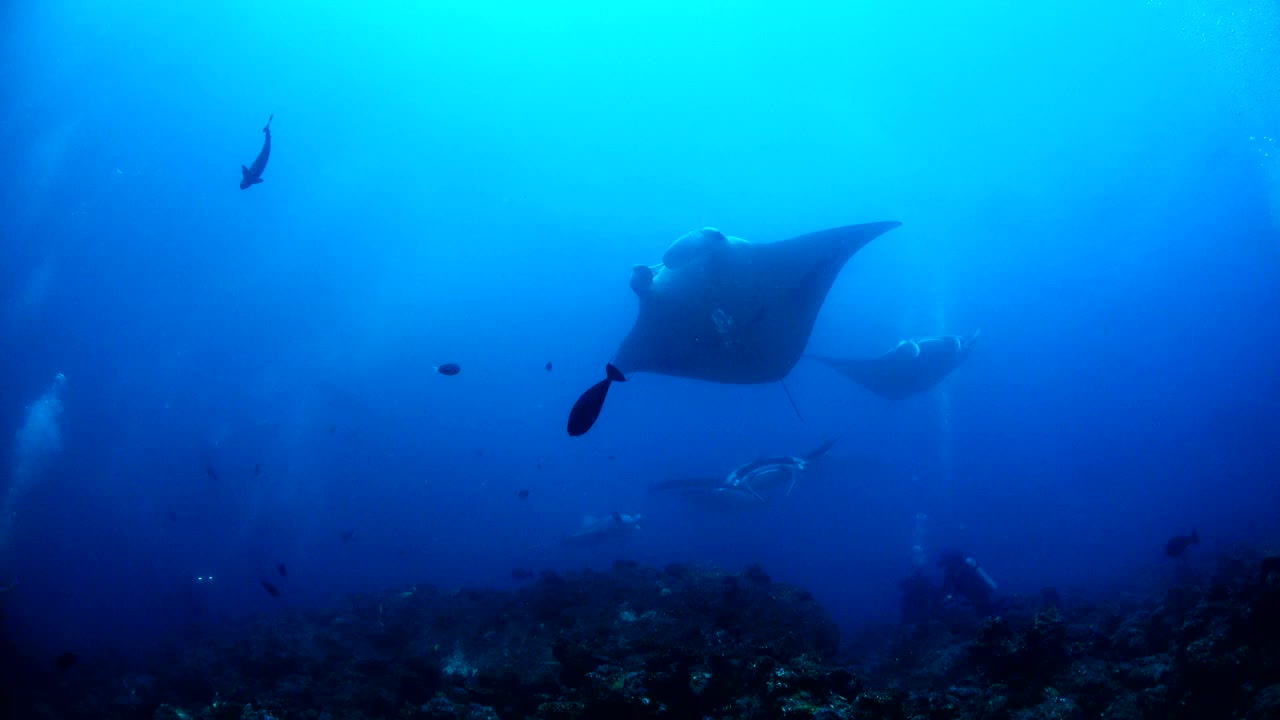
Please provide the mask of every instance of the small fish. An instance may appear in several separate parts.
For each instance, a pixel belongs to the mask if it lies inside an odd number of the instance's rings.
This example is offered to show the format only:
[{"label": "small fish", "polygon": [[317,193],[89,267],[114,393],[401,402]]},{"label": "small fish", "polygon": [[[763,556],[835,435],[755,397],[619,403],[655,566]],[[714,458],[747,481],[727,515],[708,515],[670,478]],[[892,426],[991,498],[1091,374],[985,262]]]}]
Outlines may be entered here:
[{"label": "small fish", "polygon": [[256,478],[261,475],[261,468],[260,464],[255,464],[254,469],[254,477]]},{"label": "small fish", "polygon": [[548,361],[545,365],[544,368],[546,372],[550,372],[553,370],[553,366],[552,362]]},{"label": "small fish", "polygon": [[206,471],[207,477],[212,481],[218,481],[218,474],[215,469],[212,465],[206,465]]},{"label": "small fish", "polygon": [[433,368],[442,375],[451,376],[456,375],[460,373],[461,369],[459,365],[455,363],[446,363]]},{"label": "small fish", "polygon": [[341,538],[343,542],[348,542],[353,538],[354,534],[354,529],[350,529],[342,531]]},{"label": "small fish", "polygon": [[333,434],[336,433],[336,429],[337,429],[336,425],[331,425],[328,429],[329,434]]},{"label": "small fish", "polygon": [[280,576],[287,577],[288,574],[286,566],[284,563],[279,563],[277,566],[277,570]]},{"label": "small fish", "polygon": [[273,117],[273,113],[263,129],[264,137],[264,145],[250,167],[242,166],[242,179],[239,186],[242,190],[247,189],[253,185],[263,182],[262,175],[268,161],[271,149],[271,139],[270,124]]},{"label": "small fish", "polygon": [[531,570],[522,568],[513,568],[511,571],[511,578],[518,580],[527,580],[533,578],[534,574]]},{"label": "small fish", "polygon": [[273,585],[269,582],[265,581],[261,581],[261,584],[264,589],[271,597],[276,598],[280,597],[280,591]]},{"label": "small fish", "polygon": [[1198,533],[1194,531],[1189,535],[1181,536],[1176,536],[1169,540],[1165,549],[1165,554],[1171,558],[1181,557],[1190,545],[1199,543]]},{"label": "small fish", "polygon": [[616,460],[616,456],[611,454],[606,457],[610,461],[614,461]]},{"label": "small fish", "polygon": [[177,518],[177,514],[174,510],[170,509],[167,513],[168,517],[171,522],[176,522]]},{"label": "small fish", "polygon": [[521,489],[516,493],[518,498],[522,500],[526,500],[529,496],[530,492],[528,489]]},{"label": "small fish", "polygon": [[60,671],[65,672],[75,665],[78,660],[78,656],[74,653],[68,652],[64,652],[55,659],[55,667]]},{"label": "small fish", "polygon": [[542,463],[537,463],[536,466],[538,470],[542,470],[543,468],[543,467]]}]

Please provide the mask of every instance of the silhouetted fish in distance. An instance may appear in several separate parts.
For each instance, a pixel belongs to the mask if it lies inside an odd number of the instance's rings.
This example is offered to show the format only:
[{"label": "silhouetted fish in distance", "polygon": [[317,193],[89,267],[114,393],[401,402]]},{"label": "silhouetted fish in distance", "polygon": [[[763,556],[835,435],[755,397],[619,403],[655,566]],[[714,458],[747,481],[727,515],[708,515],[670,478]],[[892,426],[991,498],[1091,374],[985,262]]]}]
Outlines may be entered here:
[{"label": "silhouetted fish in distance", "polygon": [[288,574],[286,566],[284,563],[279,563],[277,566],[278,573],[283,577],[287,577]]},{"label": "silhouetted fish in distance", "polygon": [[544,367],[545,371],[550,372],[553,370],[553,366],[552,362],[548,361],[545,365]]},{"label": "silhouetted fish in distance", "polygon": [[65,672],[75,665],[78,660],[78,656],[74,653],[68,652],[64,652],[55,659],[55,667],[60,671]]},{"label": "silhouetted fish in distance", "polygon": [[455,363],[446,363],[433,368],[439,373],[448,376],[458,375],[461,369],[459,365]]},{"label": "silhouetted fish in distance", "polygon": [[260,464],[255,464],[254,469],[254,477],[256,478],[261,475],[261,468]]},{"label": "silhouetted fish in distance", "polygon": [[349,542],[353,538],[355,530],[353,529],[341,531],[341,540],[344,542]]},{"label": "silhouetted fish in distance", "polygon": [[271,583],[266,581],[262,581],[261,584],[264,589],[271,597],[276,598],[280,597],[280,591]]},{"label": "silhouetted fish in distance", "polygon": [[239,186],[242,190],[247,189],[253,185],[263,182],[261,175],[265,169],[270,155],[271,147],[271,139],[270,124],[273,118],[273,113],[263,129],[264,137],[264,143],[258,155],[249,167],[242,166],[242,179]]},{"label": "silhouetted fish in distance", "polygon": [[1170,539],[1166,544],[1165,553],[1169,558],[1176,558],[1182,556],[1190,545],[1199,543],[1198,533],[1194,531],[1189,535],[1181,536],[1176,536]]},{"label": "silhouetted fish in distance", "polygon": [[522,489],[516,492],[517,497],[521,500],[525,500],[529,497],[530,491],[526,489]]},{"label": "silhouetted fish in distance", "polygon": [[206,474],[209,479],[216,482],[218,479],[218,474],[215,469],[212,465],[206,465]]}]

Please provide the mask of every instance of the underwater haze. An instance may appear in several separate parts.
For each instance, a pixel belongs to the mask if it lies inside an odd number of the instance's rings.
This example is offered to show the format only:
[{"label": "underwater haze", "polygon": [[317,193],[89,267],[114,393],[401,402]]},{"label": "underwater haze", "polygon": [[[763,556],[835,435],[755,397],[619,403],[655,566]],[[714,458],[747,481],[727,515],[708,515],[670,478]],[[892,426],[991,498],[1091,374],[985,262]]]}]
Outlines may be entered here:
[{"label": "underwater haze", "polygon": [[[8,170],[0,199],[0,430],[8,443],[1,473],[0,575],[6,633],[31,655],[140,651],[201,619],[276,613],[361,591],[415,586],[514,587],[513,571],[609,566],[614,560],[760,565],[774,578],[808,588],[847,633],[898,617],[899,581],[911,571],[914,544],[930,559],[951,549],[978,557],[1006,594],[1034,594],[1049,585],[1077,598],[1165,582],[1176,571],[1163,551],[1168,537],[1197,530],[1200,552],[1278,538],[1280,399],[1280,6],[1246,0],[1027,2],[439,2],[315,3],[17,2],[4,3],[0,129]],[[779,383],[723,384],[640,372],[615,386],[594,430],[578,438],[565,433],[570,407],[601,373],[637,315],[630,268],[658,263],[673,240],[704,226],[753,242],[776,242],[821,229],[883,220],[903,223],[857,252],[837,278],[808,339],[808,353],[874,358],[906,338],[982,332],[973,354],[936,388],[899,402],[882,399],[808,358]],[[833,438],[836,444],[782,498],[734,512],[711,512],[649,489],[675,477],[722,477],[755,457],[800,456]],[[589,515],[642,514],[642,528],[621,544],[582,549],[561,543]],[[260,184],[236,188],[271,116],[271,154]]]}]

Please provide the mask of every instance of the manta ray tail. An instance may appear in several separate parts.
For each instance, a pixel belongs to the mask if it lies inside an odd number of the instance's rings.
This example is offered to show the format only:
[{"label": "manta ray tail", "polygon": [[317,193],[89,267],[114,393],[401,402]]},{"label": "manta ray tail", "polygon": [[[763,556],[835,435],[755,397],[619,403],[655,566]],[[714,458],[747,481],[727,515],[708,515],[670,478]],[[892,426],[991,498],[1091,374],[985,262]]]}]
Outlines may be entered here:
[{"label": "manta ray tail", "polygon": [[[263,130],[264,134],[269,134],[270,130],[269,130],[271,122],[274,116],[273,112],[269,117],[268,123],[264,126]],[[288,130],[288,128],[285,129]]]},{"label": "manta ray tail", "polygon": [[607,378],[597,383],[584,392],[575,403],[571,410],[567,426],[567,431],[570,436],[576,437],[584,434],[589,431],[596,421],[601,411],[609,389],[613,382],[624,382],[626,379],[619,369],[610,363],[606,367]]},{"label": "manta ray tail", "polygon": [[815,460],[827,454],[837,441],[833,438],[806,454],[802,459],[807,462]]},{"label": "manta ray tail", "polygon": [[779,382],[780,383],[796,415],[802,423],[806,422],[798,407],[784,379]]}]

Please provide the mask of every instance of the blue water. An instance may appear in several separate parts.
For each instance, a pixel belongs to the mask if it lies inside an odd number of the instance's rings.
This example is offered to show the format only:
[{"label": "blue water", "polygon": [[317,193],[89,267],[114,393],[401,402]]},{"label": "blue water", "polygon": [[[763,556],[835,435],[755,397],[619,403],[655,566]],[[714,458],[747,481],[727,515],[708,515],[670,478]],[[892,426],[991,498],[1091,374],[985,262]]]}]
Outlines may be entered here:
[{"label": "blue water", "polygon": [[[1171,534],[1199,530],[1194,564],[1236,544],[1278,542],[1280,286],[1280,10],[1271,2],[874,3],[548,2],[315,4],[314,3],[6,2],[1,10],[4,176],[0,198],[0,436],[9,441],[0,475],[6,514],[0,561],[6,632],[32,653],[141,650],[193,622],[328,603],[348,592],[418,584],[512,586],[511,569],[603,567],[614,561],[760,563],[774,578],[807,586],[847,630],[893,620],[916,539],[931,559],[951,548],[977,556],[1008,595],[1057,585],[1067,598],[1161,585],[1175,570],[1162,551]],[[614,389],[597,427],[580,439],[565,435],[567,413],[635,320],[630,267],[657,262],[672,239],[706,225],[761,243],[833,226],[886,219],[905,223],[856,254],[840,276],[812,332],[811,352],[872,357],[907,336],[983,331],[974,355],[936,390],[894,405],[819,365],[802,359],[787,380],[803,422],[778,384],[735,386],[640,374]],[[718,476],[759,455],[800,454],[835,436],[838,445],[784,502],[739,514],[707,514],[646,490],[672,477]],[[624,547],[578,552],[555,545],[587,515],[643,512],[645,528]],[[236,189],[273,112],[273,151],[261,185]],[[453,378],[432,371],[446,361],[463,367]]]}]

